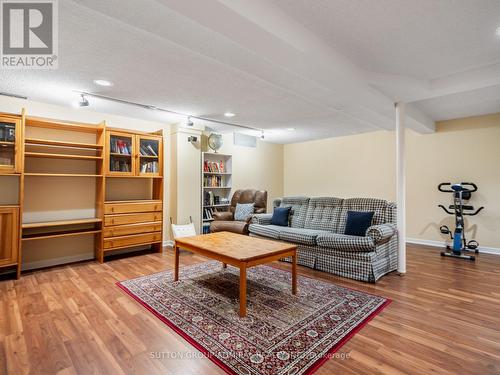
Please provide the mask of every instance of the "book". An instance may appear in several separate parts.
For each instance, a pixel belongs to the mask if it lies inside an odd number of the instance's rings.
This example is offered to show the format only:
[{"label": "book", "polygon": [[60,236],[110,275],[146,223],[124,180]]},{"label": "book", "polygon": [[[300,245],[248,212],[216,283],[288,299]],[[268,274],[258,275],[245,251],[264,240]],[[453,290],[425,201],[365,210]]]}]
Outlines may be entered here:
[{"label": "book", "polygon": [[154,149],[151,147],[152,146],[148,144],[146,147],[149,152],[150,152],[149,156],[158,156]]}]

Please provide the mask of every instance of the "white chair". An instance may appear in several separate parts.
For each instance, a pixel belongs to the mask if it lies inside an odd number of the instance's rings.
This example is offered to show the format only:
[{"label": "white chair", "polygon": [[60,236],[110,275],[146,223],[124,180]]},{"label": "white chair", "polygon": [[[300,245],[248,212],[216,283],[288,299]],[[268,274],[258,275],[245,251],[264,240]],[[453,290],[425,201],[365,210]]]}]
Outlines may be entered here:
[{"label": "white chair", "polygon": [[172,222],[172,218],[170,218],[172,235],[174,239],[193,236],[196,236],[196,232],[194,224],[193,224],[191,216],[190,217],[190,222],[191,223],[182,225],[174,224]]}]

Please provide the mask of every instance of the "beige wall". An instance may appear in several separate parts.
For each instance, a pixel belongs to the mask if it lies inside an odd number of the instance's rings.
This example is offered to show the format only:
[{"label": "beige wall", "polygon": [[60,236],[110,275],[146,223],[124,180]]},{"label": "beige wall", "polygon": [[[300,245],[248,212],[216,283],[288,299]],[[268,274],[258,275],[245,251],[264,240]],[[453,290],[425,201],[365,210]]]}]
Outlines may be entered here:
[{"label": "beige wall", "polygon": [[[437,124],[437,131],[432,134],[421,135],[409,130],[407,134],[407,238],[430,240],[444,240],[438,229],[443,224],[453,227],[453,219],[438,208],[438,204],[451,205],[451,194],[440,193],[436,186],[441,182],[472,181],[480,187],[469,203],[477,207],[485,205],[485,210],[478,215],[467,219],[470,240],[474,237],[485,247],[500,248],[500,197],[498,193],[500,185],[500,114],[441,122]],[[395,200],[395,140],[393,132],[380,131],[371,133],[286,145],[284,152],[284,195],[309,195],[313,196],[330,195],[343,197],[366,196]]]},{"label": "beige wall", "polygon": [[288,196],[297,195],[320,196],[337,196],[341,197],[368,196],[394,200],[395,194],[395,160],[394,133],[381,131],[352,136],[340,137],[294,144],[284,145],[284,194]]}]

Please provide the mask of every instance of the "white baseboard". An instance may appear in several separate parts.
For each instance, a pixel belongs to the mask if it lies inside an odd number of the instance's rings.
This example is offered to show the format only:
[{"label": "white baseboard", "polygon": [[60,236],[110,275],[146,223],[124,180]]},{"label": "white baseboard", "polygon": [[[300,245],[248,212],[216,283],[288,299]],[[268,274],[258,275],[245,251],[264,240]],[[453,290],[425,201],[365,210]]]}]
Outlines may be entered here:
[{"label": "white baseboard", "polygon": [[[446,242],[445,241],[427,240],[423,239],[407,238],[406,241],[408,243],[429,246],[436,247],[445,248],[446,244]],[[480,253],[486,253],[491,254],[500,255],[500,248],[488,247],[481,247],[481,245],[478,249]]]},{"label": "white baseboard", "polygon": [[28,270],[44,268],[59,265],[81,261],[90,260],[94,260],[94,252],[85,253],[76,255],[69,256],[49,259],[25,263],[21,266],[23,271]]}]

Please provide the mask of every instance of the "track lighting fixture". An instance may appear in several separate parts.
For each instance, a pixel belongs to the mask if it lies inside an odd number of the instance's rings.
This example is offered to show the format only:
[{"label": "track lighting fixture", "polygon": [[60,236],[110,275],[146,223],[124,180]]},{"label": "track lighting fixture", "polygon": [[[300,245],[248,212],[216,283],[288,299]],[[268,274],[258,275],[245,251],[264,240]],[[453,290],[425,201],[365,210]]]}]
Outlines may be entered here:
[{"label": "track lighting fixture", "polygon": [[[90,105],[86,97],[90,97],[122,104],[160,112],[164,112],[169,113],[187,118],[186,125],[188,127],[193,127],[194,123],[192,119],[224,125],[254,131],[261,131],[261,139],[265,139],[264,130],[259,128],[254,127],[221,120],[203,116],[193,115],[169,109],[146,104],[113,97],[109,96],[85,91],[73,90],[75,92],[81,95],[82,98],[80,102],[75,103],[75,107],[85,107]],[[234,113],[226,112],[224,117],[233,117]]]},{"label": "track lighting fixture", "polygon": [[264,141],[265,137],[264,130],[261,130],[261,139],[263,139]]}]

